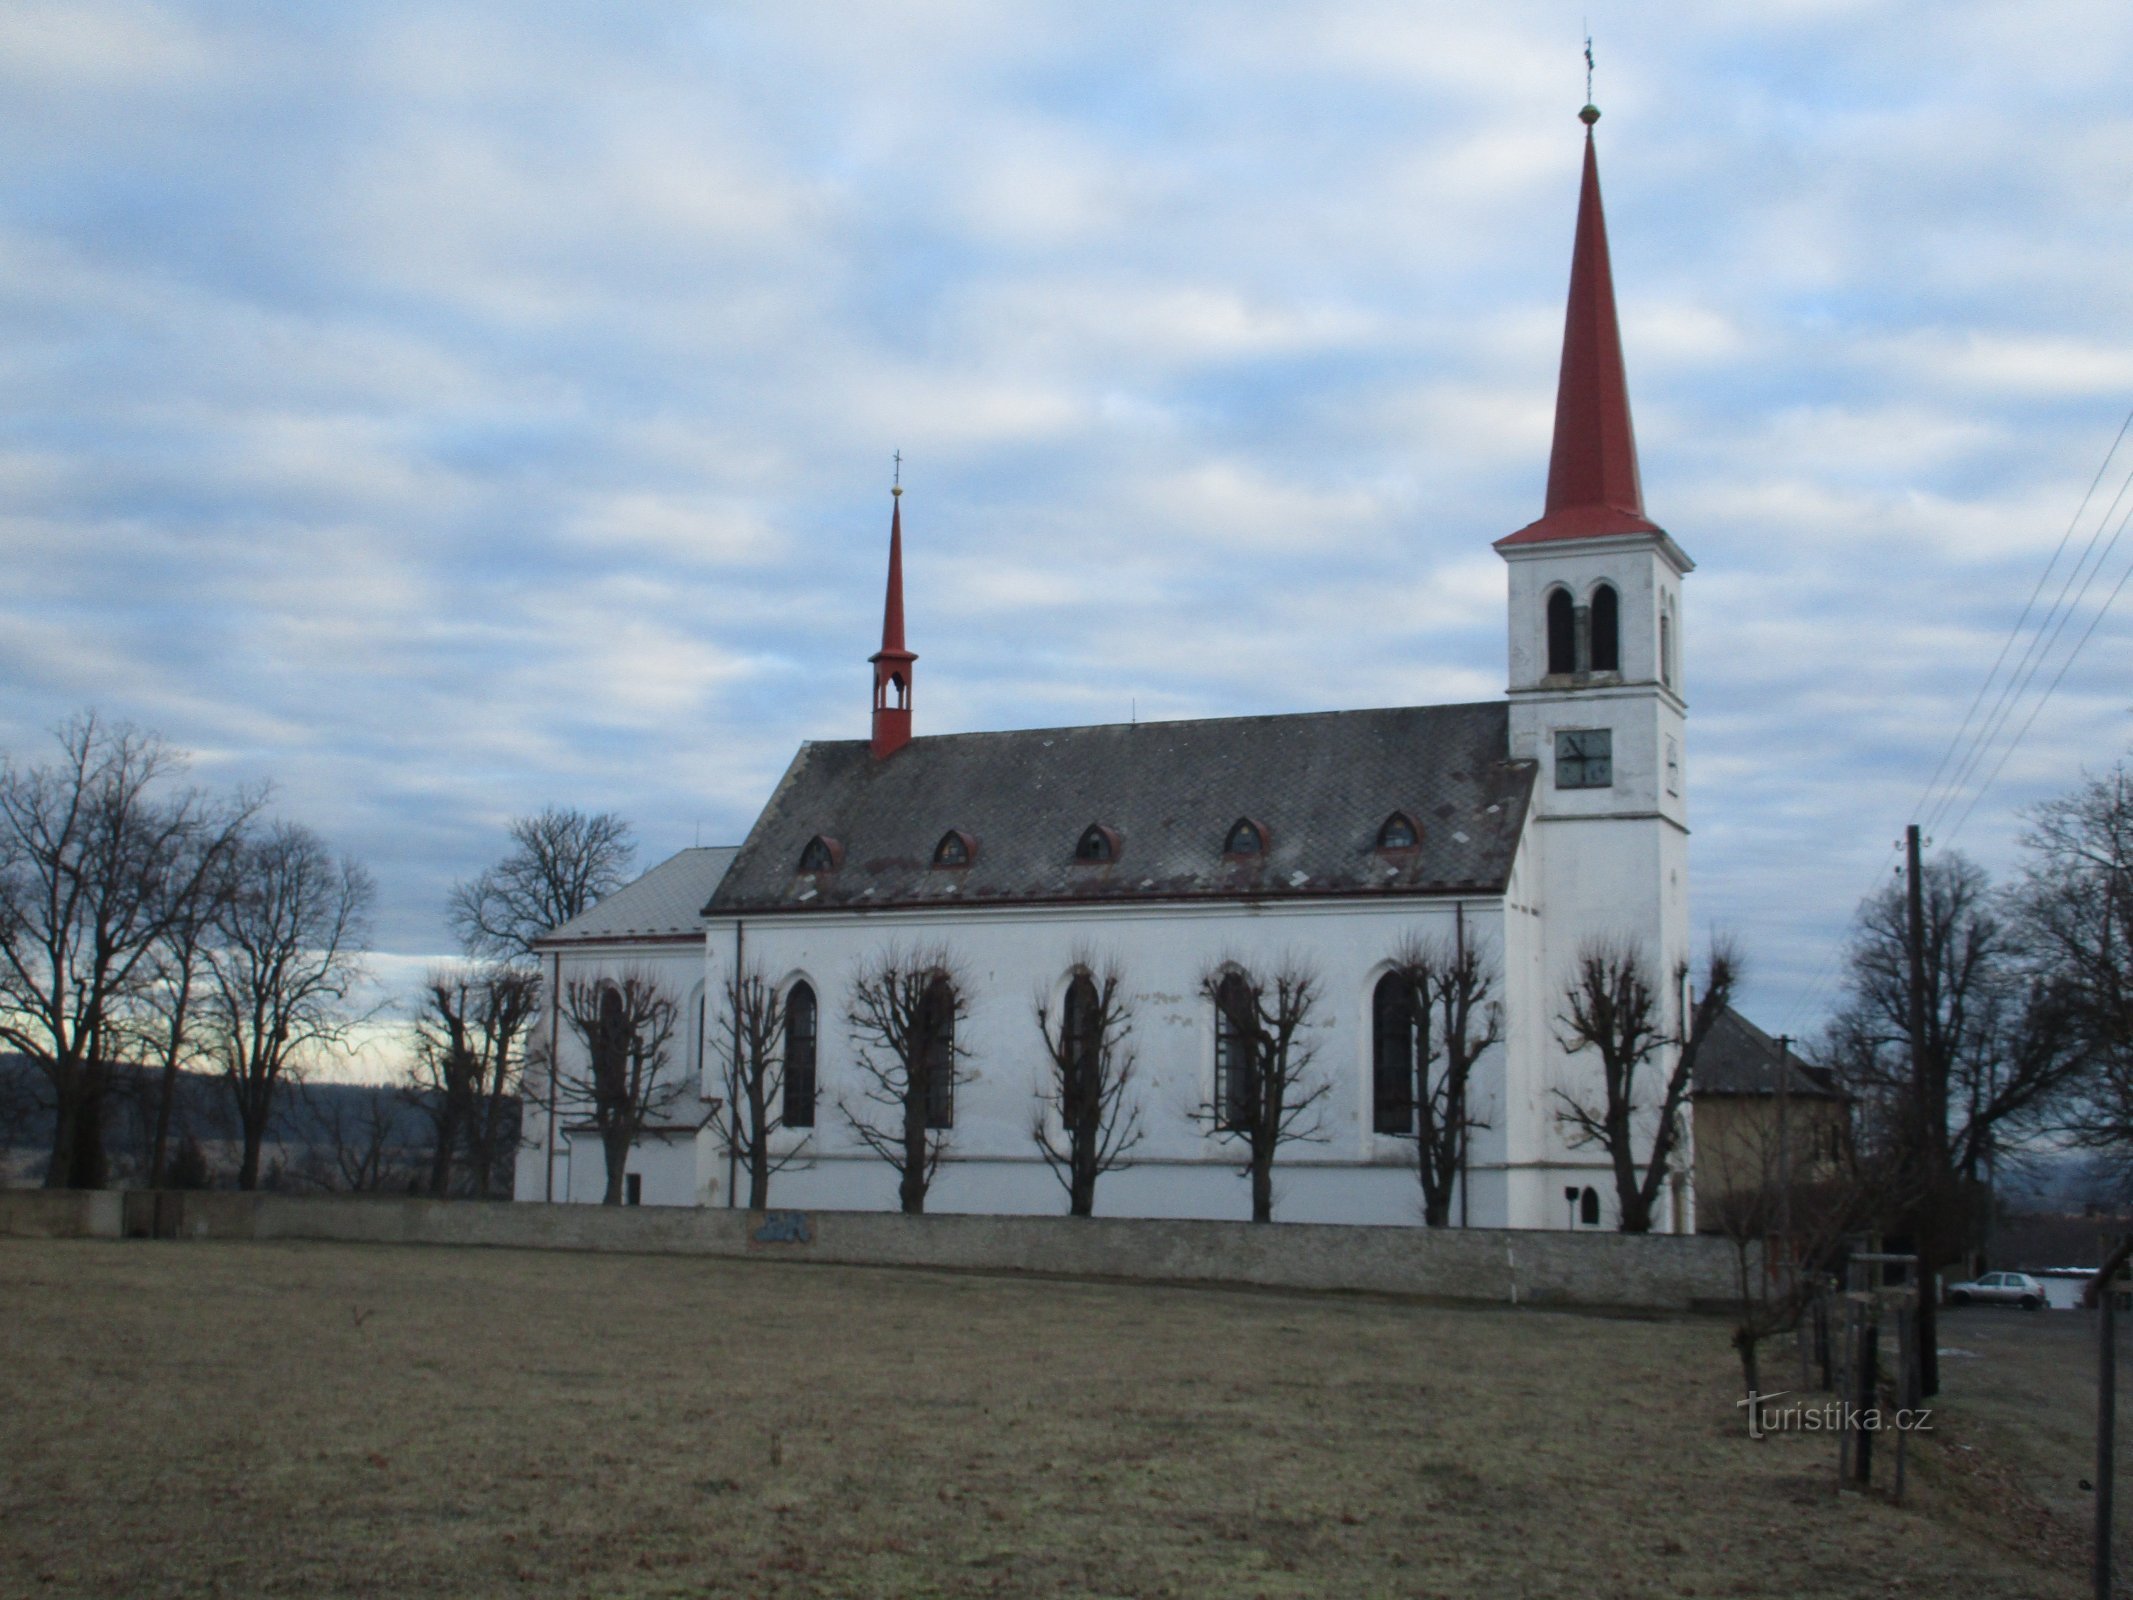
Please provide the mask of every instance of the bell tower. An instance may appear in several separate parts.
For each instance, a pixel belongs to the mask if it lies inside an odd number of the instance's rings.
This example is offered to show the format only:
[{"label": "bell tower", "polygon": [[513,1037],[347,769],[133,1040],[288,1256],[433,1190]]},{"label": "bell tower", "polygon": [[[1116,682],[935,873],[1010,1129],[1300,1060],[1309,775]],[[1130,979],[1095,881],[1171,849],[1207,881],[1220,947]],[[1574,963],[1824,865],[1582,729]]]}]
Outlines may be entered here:
[{"label": "bell tower", "polygon": [[[1567,1055],[1548,1026],[1583,952],[1598,945],[1637,952],[1662,999],[1661,1027],[1673,1027],[1680,998],[1672,978],[1689,954],[1685,717],[1681,583],[1694,564],[1644,509],[1593,136],[1598,110],[1586,105],[1583,168],[1543,516],[1493,546],[1508,564],[1509,754],[1538,766],[1518,896],[1535,912],[1530,955],[1543,977],[1518,1066],[1543,1104],[1549,1087],[1575,1083],[1591,1099],[1591,1054]],[[1512,1226],[1559,1226],[1564,1193],[1608,1192],[1592,1147],[1573,1145],[1554,1116],[1537,1113],[1508,1133],[1508,1159],[1525,1177],[1511,1183]],[[1685,1188],[1670,1191],[1656,1226],[1687,1227],[1692,1209]]]},{"label": "bell tower", "polygon": [[875,760],[887,759],[910,741],[912,724],[912,668],[917,656],[905,648],[900,513],[901,482],[892,488],[892,522],[881,648],[869,658],[873,669],[873,703],[870,751]]}]

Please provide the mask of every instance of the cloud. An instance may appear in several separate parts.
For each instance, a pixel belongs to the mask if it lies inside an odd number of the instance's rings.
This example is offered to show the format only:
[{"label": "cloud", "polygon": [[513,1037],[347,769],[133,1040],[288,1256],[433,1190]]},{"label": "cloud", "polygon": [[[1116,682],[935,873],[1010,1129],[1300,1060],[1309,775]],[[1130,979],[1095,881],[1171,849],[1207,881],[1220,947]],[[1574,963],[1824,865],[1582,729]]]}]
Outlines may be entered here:
[{"label": "cloud", "polygon": [[[379,970],[388,986],[445,947],[443,891],[498,852],[507,818],[550,801],[623,809],[648,849],[739,837],[802,738],[859,736],[880,593],[890,451],[901,448],[922,726],[938,729],[1493,697],[1502,691],[1503,574],[1488,545],[1539,510],[1579,152],[1583,65],[1560,8],[1334,1],[1223,12],[1054,3],[671,10],[373,0],[340,9],[17,5],[0,18],[0,133],[13,154],[0,225],[0,745],[23,752],[81,704],[162,727],[215,783],[274,776],[281,806],[369,861],[381,879]],[[2097,468],[2133,377],[2123,173],[2133,18],[2099,3],[2036,19],[1995,6],[1797,2],[1747,13],[1667,3],[1609,19],[1601,41],[1599,141],[1649,505],[1701,564],[1685,591],[1697,919],[1738,930],[1756,957],[1755,1014],[1797,1032],[1827,995],[1814,981]],[[1956,842],[2012,862],[2019,809],[2127,744],[2126,623],[2109,617]]]}]

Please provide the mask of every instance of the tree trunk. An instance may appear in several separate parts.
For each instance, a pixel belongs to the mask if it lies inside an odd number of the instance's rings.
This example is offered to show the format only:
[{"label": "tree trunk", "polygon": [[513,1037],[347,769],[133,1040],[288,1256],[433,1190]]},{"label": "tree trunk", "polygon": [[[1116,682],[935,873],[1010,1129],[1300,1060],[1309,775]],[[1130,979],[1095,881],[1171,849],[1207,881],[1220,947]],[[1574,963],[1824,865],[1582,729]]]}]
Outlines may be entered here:
[{"label": "tree trunk", "polygon": [[[1742,1325],[1735,1328],[1733,1342],[1740,1358],[1746,1395],[1753,1397],[1760,1394],[1758,1341],[1751,1327]],[[1751,1399],[1751,1405],[1757,1403]]]},{"label": "tree trunk", "polygon": [[899,1192],[902,1212],[916,1215],[924,1212],[927,1186],[926,1157],[926,1104],[928,1098],[924,1081],[914,1075],[914,1081],[906,1088],[904,1109],[903,1150],[904,1158]]},{"label": "tree trunk", "polygon": [[447,1091],[447,1097],[436,1120],[436,1141],[432,1156],[428,1185],[430,1196],[440,1199],[447,1198],[450,1190],[453,1153],[460,1137],[460,1119],[451,1096]]},{"label": "tree trunk", "polygon": [[622,1205],[629,1152],[633,1142],[626,1129],[609,1128],[602,1131],[602,1143],[606,1172],[602,1204],[608,1206]]},{"label": "tree trunk", "polygon": [[151,1189],[162,1189],[166,1173],[169,1131],[173,1115],[178,1069],[177,1057],[174,1050],[166,1060],[160,1075],[157,1106],[152,1134],[148,1184]]},{"label": "tree trunk", "polygon": [[1448,1193],[1426,1193],[1424,1218],[1426,1227],[1439,1228],[1448,1226],[1452,1199]]},{"label": "tree trunk", "polygon": [[768,1142],[765,1130],[767,1118],[763,1080],[764,1068],[758,1059],[749,1084],[749,1095],[751,1122],[748,1147],[749,1189],[748,1209],[755,1211],[767,1209],[770,1176]]},{"label": "tree trunk", "polygon": [[72,1180],[80,1112],[79,1091],[62,1084],[55,1084],[55,1118],[52,1148],[44,1184],[47,1189],[65,1189],[73,1186]]},{"label": "tree trunk", "polygon": [[1266,1223],[1272,1220],[1272,1193],[1271,1152],[1263,1156],[1255,1155],[1251,1170],[1253,1223]]},{"label": "tree trunk", "polygon": [[257,1189],[262,1147],[265,1129],[265,1119],[248,1113],[242,1116],[242,1157],[238,1177],[238,1186],[241,1191],[251,1192]]}]

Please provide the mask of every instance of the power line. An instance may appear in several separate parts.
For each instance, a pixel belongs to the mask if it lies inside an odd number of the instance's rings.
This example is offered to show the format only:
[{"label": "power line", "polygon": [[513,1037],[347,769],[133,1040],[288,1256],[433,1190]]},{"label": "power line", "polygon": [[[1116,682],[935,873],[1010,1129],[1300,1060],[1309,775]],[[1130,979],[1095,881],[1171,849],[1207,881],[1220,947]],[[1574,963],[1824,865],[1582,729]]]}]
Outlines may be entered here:
[{"label": "power line", "polygon": [[1910,820],[1916,823],[1969,728],[1972,719],[2029,616],[2122,443],[2133,426],[2133,409],[2129,409],[2106,455],[2077,506],[2048,563],[2035,584],[2021,612],[2005,638],[1991,668],[1987,672],[1941,758]]},{"label": "power line", "polygon": [[2133,472],[2129,472],[2046,612],[1975,739],[1971,749],[1926,819],[1927,827],[1937,826],[1953,807],[2032,684],[2115,549],[2133,513],[2121,518],[2099,555],[2095,549],[2133,481]]}]

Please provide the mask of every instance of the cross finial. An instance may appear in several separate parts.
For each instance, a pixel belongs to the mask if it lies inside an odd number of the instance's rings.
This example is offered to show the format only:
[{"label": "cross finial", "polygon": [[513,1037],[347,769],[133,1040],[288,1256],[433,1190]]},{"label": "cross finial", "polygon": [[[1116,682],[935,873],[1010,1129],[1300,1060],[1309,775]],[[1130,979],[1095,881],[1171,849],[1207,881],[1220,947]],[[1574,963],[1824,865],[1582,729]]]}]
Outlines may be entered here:
[{"label": "cross finial", "polygon": [[1593,102],[1594,56],[1592,35],[1587,31],[1585,38],[1584,53],[1587,71],[1587,88],[1586,103],[1579,114],[1581,119],[1589,129],[1599,118],[1600,113]]},{"label": "cross finial", "polygon": [[900,496],[901,492],[900,481],[901,453],[899,448],[893,453],[894,475],[892,487],[892,495]]}]

